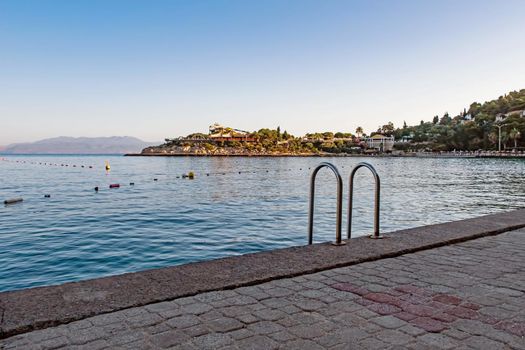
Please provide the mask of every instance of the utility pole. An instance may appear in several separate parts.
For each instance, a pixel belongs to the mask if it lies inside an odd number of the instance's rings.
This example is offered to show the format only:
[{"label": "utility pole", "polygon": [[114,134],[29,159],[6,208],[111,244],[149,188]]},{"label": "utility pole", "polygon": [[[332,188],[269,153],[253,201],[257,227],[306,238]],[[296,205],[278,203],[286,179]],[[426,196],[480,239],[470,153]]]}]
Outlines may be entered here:
[{"label": "utility pole", "polygon": [[507,125],[508,124],[504,124],[498,125],[497,124],[494,126],[498,127],[499,131],[498,142],[498,152],[501,153],[501,129],[502,127]]}]

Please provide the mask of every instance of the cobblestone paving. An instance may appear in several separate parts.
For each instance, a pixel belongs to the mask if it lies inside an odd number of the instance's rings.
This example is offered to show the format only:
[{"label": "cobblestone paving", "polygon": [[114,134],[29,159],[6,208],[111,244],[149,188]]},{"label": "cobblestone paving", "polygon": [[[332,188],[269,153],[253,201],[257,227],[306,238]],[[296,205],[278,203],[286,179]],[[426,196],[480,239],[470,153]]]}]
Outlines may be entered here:
[{"label": "cobblestone paving", "polygon": [[212,292],[93,317],[61,326],[23,334],[0,341],[0,348],[9,349],[288,349],[525,349],[525,230],[519,230],[492,237],[383,260],[226,291]]}]

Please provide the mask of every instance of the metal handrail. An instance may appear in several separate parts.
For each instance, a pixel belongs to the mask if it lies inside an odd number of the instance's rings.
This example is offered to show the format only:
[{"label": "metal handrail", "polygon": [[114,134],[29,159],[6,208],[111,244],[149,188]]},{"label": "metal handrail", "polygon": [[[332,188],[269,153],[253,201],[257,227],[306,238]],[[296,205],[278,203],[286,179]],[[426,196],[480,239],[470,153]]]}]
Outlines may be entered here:
[{"label": "metal handrail", "polygon": [[369,169],[372,173],[375,179],[375,197],[374,220],[374,233],[369,237],[377,239],[384,237],[380,235],[380,216],[380,179],[378,174],[374,167],[370,164],[365,162],[359,162],[353,169],[350,176],[349,185],[349,194],[348,217],[347,238],[350,239],[351,237],[352,216],[353,202],[353,187],[354,177],[358,169],[365,167]]},{"label": "metal handrail", "polygon": [[309,226],[308,237],[310,246],[313,242],[313,225],[314,207],[315,185],[316,176],[320,169],[327,167],[332,170],[337,180],[337,201],[336,224],[336,240],[332,243],[335,245],[343,245],[346,243],[342,242],[341,228],[342,220],[342,199],[343,183],[342,178],[337,168],[333,164],[326,162],[322,162],[314,169],[311,176],[310,193],[309,216]]}]

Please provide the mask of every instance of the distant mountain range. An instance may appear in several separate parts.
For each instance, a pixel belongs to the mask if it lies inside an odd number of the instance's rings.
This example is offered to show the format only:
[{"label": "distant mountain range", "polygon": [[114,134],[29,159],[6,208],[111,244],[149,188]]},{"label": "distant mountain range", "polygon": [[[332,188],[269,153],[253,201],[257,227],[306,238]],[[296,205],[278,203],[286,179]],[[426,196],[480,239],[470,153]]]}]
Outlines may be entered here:
[{"label": "distant mountain range", "polygon": [[134,137],[125,136],[121,137],[96,137],[92,138],[86,137],[59,137],[42,140],[30,143],[18,143],[5,146],[0,146],[0,152],[4,154],[116,154],[135,153],[139,152],[146,147],[157,144],[159,142],[146,142]]}]

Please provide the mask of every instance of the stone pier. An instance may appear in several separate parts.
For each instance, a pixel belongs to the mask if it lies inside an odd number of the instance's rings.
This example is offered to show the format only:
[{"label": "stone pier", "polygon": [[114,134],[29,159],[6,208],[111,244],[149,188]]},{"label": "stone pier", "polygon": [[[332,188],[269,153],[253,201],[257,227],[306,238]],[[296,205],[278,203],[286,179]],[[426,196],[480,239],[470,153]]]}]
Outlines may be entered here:
[{"label": "stone pier", "polygon": [[0,349],[525,349],[525,209],[512,212],[394,232],[384,240],[354,239],[345,246],[337,247],[326,244],[297,247],[55,286],[0,293]]}]

